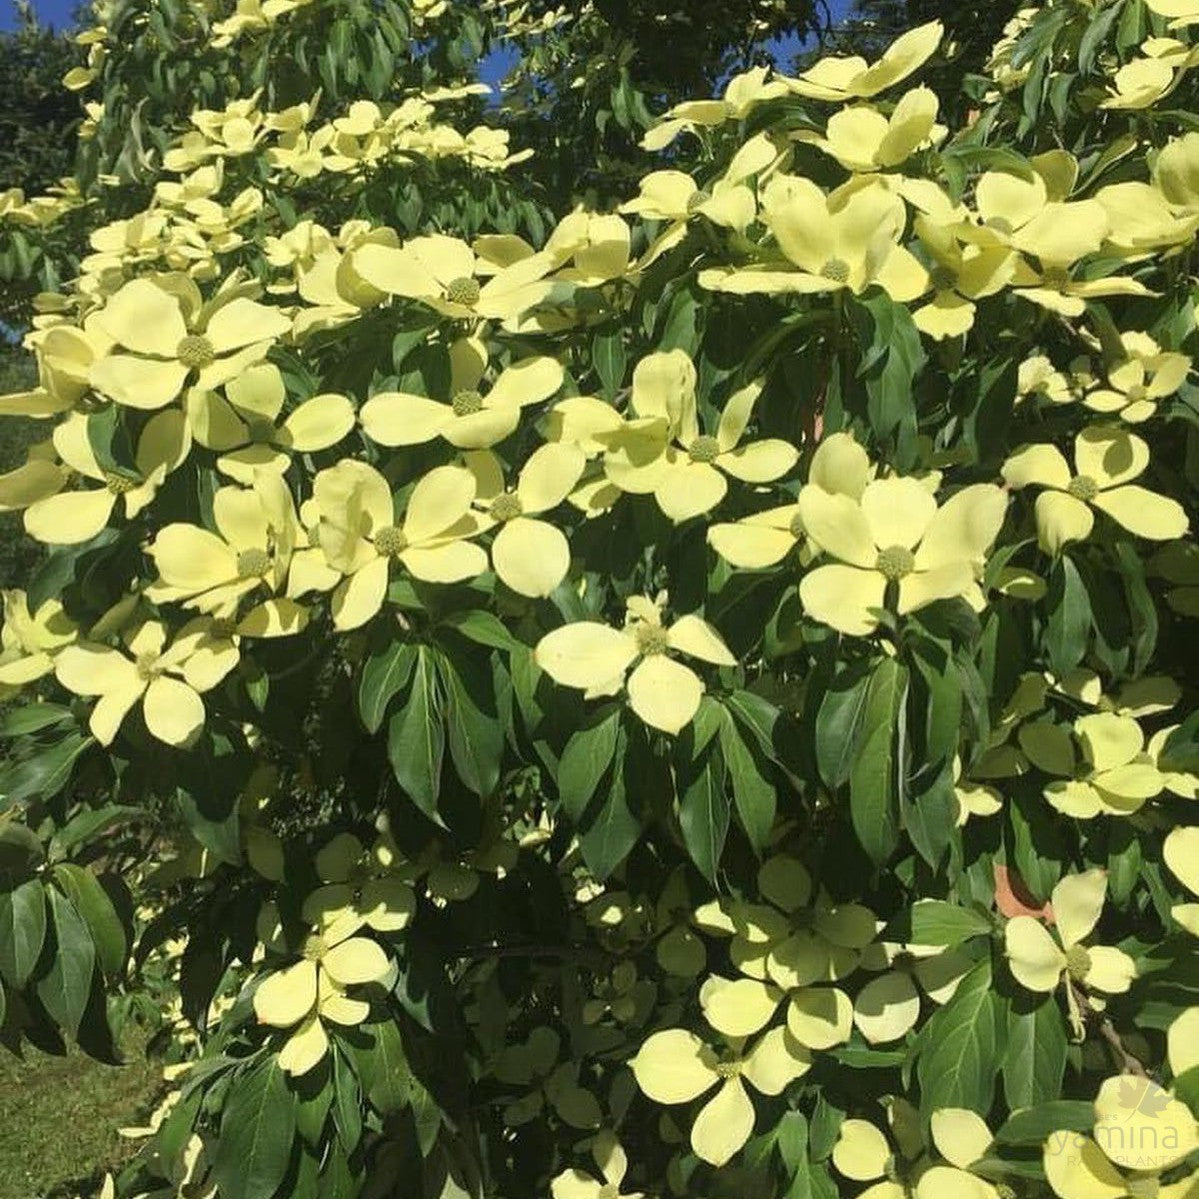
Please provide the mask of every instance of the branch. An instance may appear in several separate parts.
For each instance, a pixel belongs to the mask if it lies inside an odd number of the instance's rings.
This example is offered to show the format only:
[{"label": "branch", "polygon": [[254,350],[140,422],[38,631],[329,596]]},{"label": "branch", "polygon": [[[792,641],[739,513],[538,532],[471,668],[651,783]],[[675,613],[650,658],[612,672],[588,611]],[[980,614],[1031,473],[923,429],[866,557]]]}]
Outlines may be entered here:
[{"label": "branch", "polygon": [[1101,1036],[1107,1043],[1117,1061],[1122,1066],[1122,1072],[1135,1075],[1139,1077],[1148,1077],[1148,1073],[1144,1065],[1125,1047],[1117,1030],[1109,1017],[1105,1016],[1098,1022],[1098,1030]]},{"label": "branch", "polygon": [[547,946],[530,944],[516,945],[479,944],[465,946],[460,949],[456,956],[463,958],[547,958],[585,962],[590,960],[593,964],[605,960],[607,956],[601,951],[589,946]]}]

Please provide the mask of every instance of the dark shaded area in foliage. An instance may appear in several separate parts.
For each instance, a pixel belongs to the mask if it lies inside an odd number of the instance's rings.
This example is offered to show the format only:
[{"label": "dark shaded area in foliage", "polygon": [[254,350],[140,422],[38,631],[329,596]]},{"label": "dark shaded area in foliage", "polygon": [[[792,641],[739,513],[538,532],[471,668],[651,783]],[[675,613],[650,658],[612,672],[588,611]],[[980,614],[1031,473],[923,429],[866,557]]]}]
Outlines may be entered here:
[{"label": "dark shaded area in foliage", "polygon": [[26,10],[18,30],[0,33],[0,192],[14,186],[22,188],[27,196],[37,194],[72,171],[81,108],[77,97],[62,87],[61,79],[78,60],[78,52],[68,36],[39,27]]}]

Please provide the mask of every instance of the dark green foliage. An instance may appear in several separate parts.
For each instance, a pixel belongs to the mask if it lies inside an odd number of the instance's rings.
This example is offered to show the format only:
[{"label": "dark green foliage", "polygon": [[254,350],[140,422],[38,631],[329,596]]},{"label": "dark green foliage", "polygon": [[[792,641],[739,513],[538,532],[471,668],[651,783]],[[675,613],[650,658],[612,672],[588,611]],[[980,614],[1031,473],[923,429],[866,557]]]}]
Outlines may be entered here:
[{"label": "dark green foliage", "polygon": [[[770,39],[791,34],[807,36],[821,28],[821,5],[806,0],[601,0],[593,8],[540,38],[523,40],[522,56],[508,78],[514,89],[508,121],[520,145],[532,145],[537,152],[530,166],[540,184],[560,203],[584,195],[601,208],[636,192],[636,180],[653,168],[653,158],[639,149],[638,141],[655,118],[674,103],[716,95],[729,74],[772,61],[765,45]],[[561,7],[552,0],[534,0],[529,11],[536,16]]]},{"label": "dark green foliage", "polygon": [[61,86],[62,77],[78,62],[79,52],[69,37],[38,25],[29,5],[18,5],[19,27],[14,31],[0,33],[0,192],[19,186],[28,197],[39,193],[72,172],[77,130],[81,114],[78,98]]}]

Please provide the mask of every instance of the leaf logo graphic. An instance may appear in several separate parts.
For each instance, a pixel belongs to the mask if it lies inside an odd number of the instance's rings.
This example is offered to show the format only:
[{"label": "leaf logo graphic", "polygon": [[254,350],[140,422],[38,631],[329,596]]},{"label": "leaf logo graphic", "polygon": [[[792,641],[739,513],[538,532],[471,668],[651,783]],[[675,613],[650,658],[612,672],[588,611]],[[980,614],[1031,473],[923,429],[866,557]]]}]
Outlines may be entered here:
[{"label": "leaf logo graphic", "polygon": [[1122,1080],[1119,1087],[1118,1102],[1122,1110],[1122,1118],[1128,1119],[1137,1114],[1155,1119],[1169,1104],[1169,1095],[1151,1079],[1139,1079],[1130,1077]]}]

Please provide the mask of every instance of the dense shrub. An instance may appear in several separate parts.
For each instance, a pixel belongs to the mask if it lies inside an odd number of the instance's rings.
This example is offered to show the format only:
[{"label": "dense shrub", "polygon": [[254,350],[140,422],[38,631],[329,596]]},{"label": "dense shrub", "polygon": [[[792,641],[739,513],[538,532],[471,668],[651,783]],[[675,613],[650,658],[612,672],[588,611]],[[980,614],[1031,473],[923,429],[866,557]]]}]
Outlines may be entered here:
[{"label": "dense shrub", "polygon": [[[990,57],[986,88],[953,120],[919,78],[938,63],[940,23],[909,29],[875,58],[825,57],[794,76],[750,67],[713,98],[674,104],[642,139],[659,163],[612,212],[522,190],[526,147],[493,125],[462,73],[500,15],[517,44],[575,17],[515,5],[270,3],[216,16],[207,6],[118,7],[90,40],[98,151],[121,140],[120,185],[94,194],[81,167],[77,278],[39,303],[28,346],[39,380],[0,405],[46,430],[0,491],[48,557],[5,601],[0,846],[0,980],[5,1038],[109,1056],[145,968],[178,981],[171,1092],[142,1155],[106,1187],[127,1195],[707,1197],[1190,1196],[1199,1182],[1198,751],[1192,664],[1199,556],[1188,535],[1197,472],[1193,247],[1199,220],[1199,132],[1193,132],[1193,0],[1058,0],[1017,13]],[[217,99],[185,114],[184,75]]]}]

